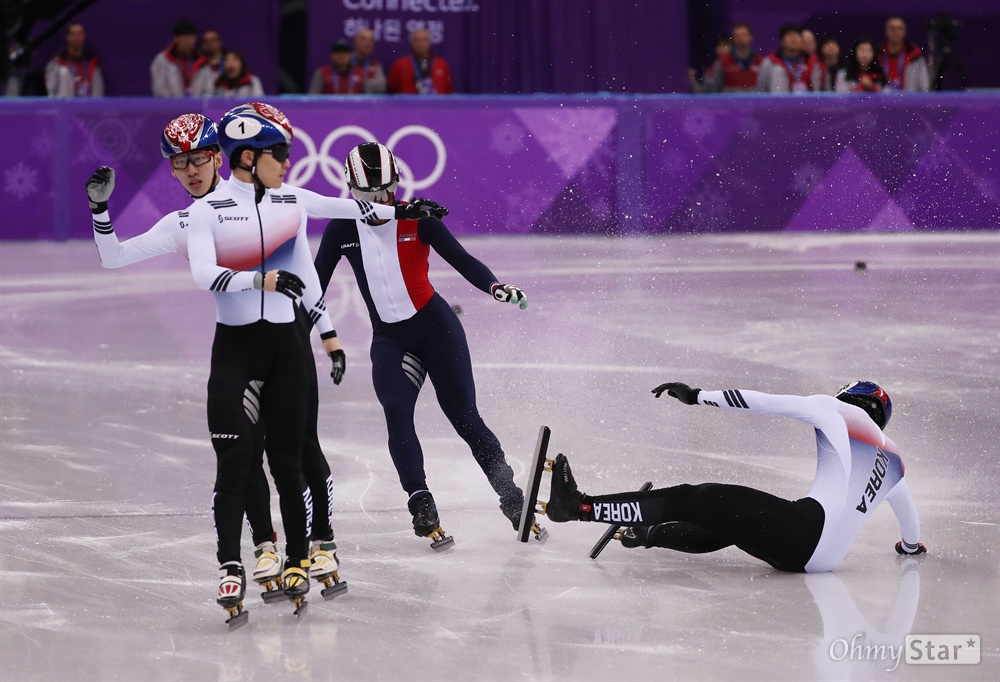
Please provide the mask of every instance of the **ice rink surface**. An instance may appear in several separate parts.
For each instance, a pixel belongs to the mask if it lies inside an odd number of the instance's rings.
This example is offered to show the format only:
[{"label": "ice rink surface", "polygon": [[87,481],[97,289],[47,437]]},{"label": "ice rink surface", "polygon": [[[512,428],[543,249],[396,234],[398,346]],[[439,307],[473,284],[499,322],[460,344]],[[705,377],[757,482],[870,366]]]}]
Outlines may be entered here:
[{"label": "ice rink surface", "polygon": [[[217,581],[210,502],[215,463],[205,423],[205,390],[215,314],[210,294],[195,290],[183,259],[173,255],[118,271],[102,271],[92,242],[0,244],[0,393],[3,431],[0,458],[0,678],[6,680],[805,680],[997,680],[1000,676],[1000,464],[1000,234],[778,235],[594,239],[534,237],[463,239],[502,279],[526,289],[531,307],[522,312],[475,290],[435,256],[431,282],[461,313],[472,349],[481,413],[499,437],[522,484],[540,425],[552,427],[551,453],[567,452],[582,490],[593,493],[706,481],[741,483],[794,499],[808,492],[815,466],[813,430],[796,421],[685,406],[649,391],[663,381],[781,393],[831,393],[852,379],[872,379],[888,389],[895,407],[888,432],[900,446],[930,553],[919,560],[896,558],[897,524],[887,504],[876,512],[835,574],[782,574],[732,548],[704,556],[609,546],[596,562],[586,556],[605,526],[549,523],[549,542],[518,544],[484,477],[425,387],[416,412],[429,480],[454,549],[438,554],[414,534],[386,447],[384,422],[370,382],[370,324],[345,262],[326,298],[348,358],[346,378],[339,388],[326,379],[326,359],[321,357],[320,435],[335,476],[335,524],[349,594],[326,603],[314,592],[307,615],[297,622],[289,603],[264,605],[255,586],[248,587],[249,625],[230,632],[214,599]],[[981,663],[967,666],[915,665],[893,659],[906,634],[973,634],[981,636]],[[251,562],[250,536],[244,535],[244,559]]]}]

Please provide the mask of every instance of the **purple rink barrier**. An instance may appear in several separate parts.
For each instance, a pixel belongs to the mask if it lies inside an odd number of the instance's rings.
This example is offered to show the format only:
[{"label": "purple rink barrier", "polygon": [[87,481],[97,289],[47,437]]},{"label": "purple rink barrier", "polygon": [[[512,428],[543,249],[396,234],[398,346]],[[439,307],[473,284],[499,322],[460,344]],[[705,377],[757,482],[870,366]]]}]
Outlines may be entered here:
[{"label": "purple rink barrier", "polygon": [[[633,234],[714,232],[998,229],[1000,219],[1000,95],[963,93],[898,96],[527,96],[420,98],[266,98],[285,112],[297,129],[288,181],[331,196],[348,196],[343,181],[343,160],[351,146],[372,138],[391,145],[400,161],[402,197],[429,196],[452,209],[447,223],[458,234]],[[0,239],[47,239],[90,238],[92,230],[84,186],[93,169],[105,163],[116,168],[117,182],[111,205],[113,222],[123,238],[144,231],[162,215],[189,202],[159,153],[158,138],[167,120],[187,111],[202,111],[217,119],[236,101],[127,99],[92,101],[0,100],[0,146],[4,157],[0,213]],[[324,223],[313,220],[309,230],[318,235]]]}]

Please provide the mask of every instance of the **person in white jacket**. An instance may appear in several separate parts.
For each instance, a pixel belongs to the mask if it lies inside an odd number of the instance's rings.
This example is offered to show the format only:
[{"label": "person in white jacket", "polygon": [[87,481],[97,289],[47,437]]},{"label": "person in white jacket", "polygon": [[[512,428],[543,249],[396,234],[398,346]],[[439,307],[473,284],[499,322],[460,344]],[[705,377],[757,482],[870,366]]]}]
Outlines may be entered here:
[{"label": "person in white jacket", "polygon": [[661,547],[689,553],[709,553],[732,545],[782,571],[809,573],[831,571],[841,563],[860,528],[882,501],[888,501],[900,524],[903,538],[896,545],[897,554],[925,554],[916,508],[904,476],[904,466],[895,443],[882,432],[891,417],[892,404],[887,393],[875,383],[860,380],[844,387],[834,396],[773,395],[749,390],[704,391],[679,383],[665,383],[652,390],[657,398],[664,392],[686,404],[790,417],[810,424],[816,430],[817,473],[809,495],[793,502],[749,487],[716,483],[682,485],[650,491],[591,496],[579,492],[565,455],[559,454],[554,461],[551,496],[544,514],[555,523],[574,520],[605,522],[629,527],[621,536],[623,547]]}]

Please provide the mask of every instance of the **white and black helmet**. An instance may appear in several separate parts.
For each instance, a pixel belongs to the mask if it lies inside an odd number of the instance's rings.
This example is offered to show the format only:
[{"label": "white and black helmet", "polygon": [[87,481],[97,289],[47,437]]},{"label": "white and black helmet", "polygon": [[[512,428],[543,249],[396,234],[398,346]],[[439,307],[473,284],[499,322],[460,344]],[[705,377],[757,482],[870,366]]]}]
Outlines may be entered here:
[{"label": "white and black helmet", "polygon": [[345,178],[354,198],[361,201],[385,201],[390,193],[395,194],[399,178],[398,168],[392,152],[385,146],[375,141],[359,145],[350,151],[345,164]]}]

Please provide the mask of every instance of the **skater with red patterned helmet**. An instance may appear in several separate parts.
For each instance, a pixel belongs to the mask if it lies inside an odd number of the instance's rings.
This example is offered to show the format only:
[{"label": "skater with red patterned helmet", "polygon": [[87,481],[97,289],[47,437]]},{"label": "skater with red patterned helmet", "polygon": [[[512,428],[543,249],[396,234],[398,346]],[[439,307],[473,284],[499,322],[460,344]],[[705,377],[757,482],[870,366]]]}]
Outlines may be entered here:
[{"label": "skater with red patterned helmet", "polygon": [[840,564],[858,532],[881,502],[888,501],[900,524],[903,538],[894,547],[899,554],[914,555],[925,553],[916,508],[908,486],[898,446],[883,433],[893,410],[888,394],[875,383],[860,380],[844,387],[835,395],[775,395],[749,390],[704,391],[681,383],[665,383],[652,390],[657,398],[664,393],[684,403],[750,413],[786,416],[808,423],[815,429],[818,461],[816,477],[807,497],[792,501],[744,486],[715,483],[677,486],[655,490],[592,496],[579,491],[565,455],[557,455],[553,466],[552,491],[545,513],[551,521],[599,521],[628,527],[620,539],[625,547],[661,547],[689,553],[709,553],[732,545],[780,570],[798,572],[830,572]]}]

